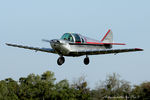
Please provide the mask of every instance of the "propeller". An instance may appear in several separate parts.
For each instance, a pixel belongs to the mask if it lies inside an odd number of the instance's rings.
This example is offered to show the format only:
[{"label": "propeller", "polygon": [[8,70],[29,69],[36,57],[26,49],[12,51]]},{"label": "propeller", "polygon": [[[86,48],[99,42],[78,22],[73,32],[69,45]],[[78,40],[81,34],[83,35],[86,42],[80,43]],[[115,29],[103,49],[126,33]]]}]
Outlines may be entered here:
[{"label": "propeller", "polygon": [[50,44],[50,40],[42,39],[43,42],[49,42]]}]

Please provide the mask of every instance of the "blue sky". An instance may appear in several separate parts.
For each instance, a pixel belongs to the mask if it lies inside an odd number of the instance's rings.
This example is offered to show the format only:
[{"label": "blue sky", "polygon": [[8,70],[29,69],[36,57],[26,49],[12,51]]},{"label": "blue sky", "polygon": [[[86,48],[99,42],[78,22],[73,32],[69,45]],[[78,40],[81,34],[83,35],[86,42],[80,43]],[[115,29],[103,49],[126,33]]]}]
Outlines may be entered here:
[{"label": "blue sky", "polygon": [[[11,77],[17,80],[20,77],[26,77],[29,73],[41,74],[48,70],[54,71],[57,81],[67,78],[71,82],[76,78],[84,75],[89,84],[92,89],[99,80],[104,80],[108,74],[117,73],[121,75],[122,79],[124,79],[131,82],[131,84],[139,84],[144,81],[150,81],[150,65],[149,61],[150,57],[149,39],[150,35],[150,5],[149,7],[150,1],[148,0],[54,0],[0,0],[0,80]],[[91,63],[87,66],[84,65],[83,62],[84,57],[74,58],[66,57],[66,63],[60,67],[56,63],[58,55],[51,54],[40,52],[36,52],[28,50],[21,49],[9,47],[5,45],[6,42],[10,43],[14,43],[38,47],[49,47],[49,44],[41,42],[41,39],[53,39],[60,38],[63,33],[68,32],[77,32],[83,35],[94,38],[100,40],[104,36],[108,29],[112,29],[114,36],[114,42],[119,42],[128,44],[125,46],[115,46],[115,48],[132,48],[139,47],[144,49],[144,52],[140,52],[119,54],[115,56],[113,55],[106,55],[90,56]]]}]

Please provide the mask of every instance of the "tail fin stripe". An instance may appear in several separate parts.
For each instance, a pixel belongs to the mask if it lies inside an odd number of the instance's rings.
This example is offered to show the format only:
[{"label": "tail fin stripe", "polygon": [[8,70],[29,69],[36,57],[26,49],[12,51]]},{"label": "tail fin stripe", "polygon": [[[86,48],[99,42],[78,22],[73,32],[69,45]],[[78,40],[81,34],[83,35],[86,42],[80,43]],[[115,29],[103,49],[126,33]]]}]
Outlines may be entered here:
[{"label": "tail fin stripe", "polygon": [[108,34],[111,30],[109,29],[105,36],[103,37],[101,41],[105,41],[104,40]]}]

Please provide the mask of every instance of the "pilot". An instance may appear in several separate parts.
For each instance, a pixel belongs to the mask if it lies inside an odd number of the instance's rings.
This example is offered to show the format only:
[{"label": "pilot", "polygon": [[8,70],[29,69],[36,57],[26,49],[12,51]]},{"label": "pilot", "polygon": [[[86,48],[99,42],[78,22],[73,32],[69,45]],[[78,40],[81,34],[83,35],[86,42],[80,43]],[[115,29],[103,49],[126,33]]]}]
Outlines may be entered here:
[{"label": "pilot", "polygon": [[71,37],[69,37],[68,40],[72,42],[73,42],[73,38]]}]

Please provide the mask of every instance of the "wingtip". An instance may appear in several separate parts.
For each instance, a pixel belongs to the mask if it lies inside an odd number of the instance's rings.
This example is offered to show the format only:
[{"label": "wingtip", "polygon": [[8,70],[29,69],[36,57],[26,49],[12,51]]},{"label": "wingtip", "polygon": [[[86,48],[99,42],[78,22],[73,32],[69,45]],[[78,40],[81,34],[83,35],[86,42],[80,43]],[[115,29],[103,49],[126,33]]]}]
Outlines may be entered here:
[{"label": "wingtip", "polygon": [[4,43],[8,46],[11,46],[15,44]]},{"label": "wingtip", "polygon": [[5,43],[5,45],[9,45],[9,43]]},{"label": "wingtip", "polygon": [[139,48],[135,48],[135,50],[142,51],[144,51],[144,49]]}]

